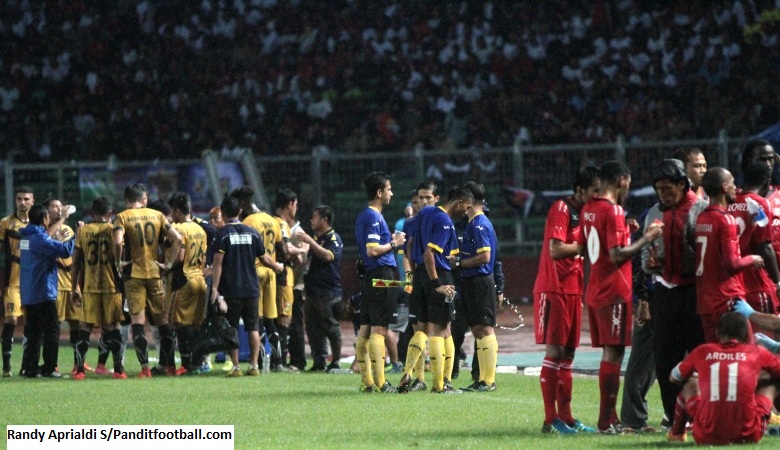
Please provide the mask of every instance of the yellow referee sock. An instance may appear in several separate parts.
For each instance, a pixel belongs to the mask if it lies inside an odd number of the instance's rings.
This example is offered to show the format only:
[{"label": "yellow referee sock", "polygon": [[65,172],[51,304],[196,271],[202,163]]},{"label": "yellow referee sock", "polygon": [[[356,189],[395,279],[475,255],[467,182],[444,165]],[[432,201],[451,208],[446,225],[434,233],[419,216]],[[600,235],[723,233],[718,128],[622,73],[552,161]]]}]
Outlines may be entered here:
[{"label": "yellow referee sock", "polygon": [[443,390],[444,384],[444,358],[445,348],[444,338],[440,336],[434,336],[429,338],[429,354],[431,362],[431,369],[433,377],[433,388],[437,391]]},{"label": "yellow referee sock", "polygon": [[418,374],[417,379],[424,380],[424,369],[423,374],[422,378],[417,371],[417,364],[421,361],[424,365],[424,356],[428,337],[423,331],[417,331],[410,340],[408,346],[405,366],[404,371],[404,375],[410,375],[413,370]]},{"label": "yellow referee sock", "polygon": [[444,338],[444,379],[452,381],[452,374],[455,361],[455,350],[454,341],[451,335]]},{"label": "yellow referee sock", "polygon": [[359,336],[358,335],[356,343],[356,358],[357,358],[361,373],[361,381],[364,387],[370,387],[374,385],[373,377],[371,371],[371,363],[369,357],[369,339]]},{"label": "yellow referee sock", "polygon": [[420,381],[425,381],[425,370],[426,356],[424,352],[418,359],[414,367],[415,377]]},{"label": "yellow referee sock", "polygon": [[371,366],[373,370],[373,379],[377,387],[381,388],[385,382],[384,366],[385,358],[385,341],[384,336],[377,334],[371,334],[368,343],[368,351],[370,358]]},{"label": "yellow referee sock", "polygon": [[481,380],[490,385],[494,383],[495,379],[497,359],[498,344],[495,334],[493,334],[477,340],[479,356],[480,376]]}]

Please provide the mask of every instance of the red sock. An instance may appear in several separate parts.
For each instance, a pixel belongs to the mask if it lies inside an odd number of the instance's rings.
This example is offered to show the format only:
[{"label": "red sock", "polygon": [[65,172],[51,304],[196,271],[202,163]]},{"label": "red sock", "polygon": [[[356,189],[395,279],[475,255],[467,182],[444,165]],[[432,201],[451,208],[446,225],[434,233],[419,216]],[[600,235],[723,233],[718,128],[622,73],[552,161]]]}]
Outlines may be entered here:
[{"label": "red sock", "polygon": [[600,398],[600,406],[598,424],[598,428],[603,430],[607,428],[613,423],[616,416],[616,405],[620,384],[620,374],[621,366],[618,364],[602,361],[600,365],[599,374]]},{"label": "red sock", "polygon": [[545,424],[549,424],[558,417],[556,409],[556,400],[558,395],[559,377],[559,364],[560,360],[547,357],[545,357],[543,363],[540,375],[540,382],[543,399],[545,414]]},{"label": "red sock", "polygon": [[574,423],[574,419],[571,411],[572,389],[572,365],[573,361],[570,359],[563,359],[560,363],[558,374],[559,380],[559,385],[557,401],[558,407],[558,414],[561,420],[568,424]]},{"label": "red sock", "polygon": [[688,420],[687,407],[686,402],[681,391],[681,393],[678,396],[675,406],[674,413],[674,421],[671,430],[672,434],[677,435],[681,435],[685,432],[686,426]]}]

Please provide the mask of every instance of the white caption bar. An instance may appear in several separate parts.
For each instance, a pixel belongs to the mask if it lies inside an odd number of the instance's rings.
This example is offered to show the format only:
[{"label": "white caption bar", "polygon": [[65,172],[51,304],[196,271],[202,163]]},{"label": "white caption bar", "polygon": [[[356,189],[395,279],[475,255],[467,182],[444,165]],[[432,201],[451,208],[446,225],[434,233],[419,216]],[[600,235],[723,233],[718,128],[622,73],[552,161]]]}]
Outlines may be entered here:
[{"label": "white caption bar", "polygon": [[183,445],[192,448],[203,448],[207,446],[210,450],[234,450],[234,425],[54,425],[8,425],[6,432],[8,450],[53,449],[64,450],[68,449],[89,450],[137,450],[141,447],[145,450],[170,450],[173,445]]}]

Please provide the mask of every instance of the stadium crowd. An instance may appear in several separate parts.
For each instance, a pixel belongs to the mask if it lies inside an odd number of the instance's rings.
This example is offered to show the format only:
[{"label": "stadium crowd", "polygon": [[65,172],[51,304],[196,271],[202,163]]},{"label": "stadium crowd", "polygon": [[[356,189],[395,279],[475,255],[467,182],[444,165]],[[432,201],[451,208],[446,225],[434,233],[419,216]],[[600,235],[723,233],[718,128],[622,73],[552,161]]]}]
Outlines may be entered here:
[{"label": "stadium crowd", "polygon": [[605,142],[623,134],[629,141],[715,136],[720,129],[743,136],[778,119],[778,84],[773,82],[780,65],[777,2],[766,0],[722,0],[707,2],[560,1],[554,2],[347,0],[240,0],[87,2],[14,0],[0,4],[0,148],[22,160],[101,159],[113,151],[123,160],[195,156],[208,147],[229,155],[239,148],[252,148],[257,154],[307,153],[317,145],[341,152],[409,150],[420,144],[427,148],[507,146],[516,139],[536,143]]}]

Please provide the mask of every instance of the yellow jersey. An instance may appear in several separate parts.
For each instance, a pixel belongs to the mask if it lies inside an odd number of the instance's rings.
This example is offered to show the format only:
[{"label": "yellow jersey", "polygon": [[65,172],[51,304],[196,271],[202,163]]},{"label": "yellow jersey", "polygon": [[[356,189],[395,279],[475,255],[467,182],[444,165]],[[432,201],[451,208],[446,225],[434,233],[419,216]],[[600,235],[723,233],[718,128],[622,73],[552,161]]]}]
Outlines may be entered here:
[{"label": "yellow jersey", "polygon": [[[276,260],[275,245],[282,242],[282,235],[279,224],[274,218],[265,212],[260,211],[247,216],[243,221],[244,224],[256,230],[261,235],[266,253],[273,259]],[[258,259],[256,263],[257,266],[262,265]]]},{"label": "yellow jersey", "polygon": [[[72,256],[65,258],[58,258],[56,262],[58,269],[58,291],[70,291],[72,286],[71,277]],[[72,228],[65,224],[61,224],[60,230],[67,230],[70,236],[74,236]]]},{"label": "yellow jersey", "polygon": [[131,278],[144,279],[151,279],[160,278],[159,268],[156,263],[160,246],[160,236],[165,234],[170,226],[162,213],[158,211],[143,207],[128,209],[117,214],[113,226],[114,230],[124,230],[124,244],[129,250],[130,258],[132,263]]},{"label": "yellow jersey", "polygon": [[171,225],[180,233],[182,240],[182,247],[185,251],[183,265],[180,270],[182,270],[185,277],[190,278],[194,276],[203,276],[203,268],[205,263],[207,243],[207,237],[206,233],[202,227],[191,221],[189,222],[178,223]]},{"label": "yellow jersey", "polygon": [[20,287],[20,243],[21,237],[19,230],[27,226],[27,222],[24,222],[17,217],[15,213],[0,220],[0,240],[3,244],[5,254],[6,264],[5,282],[6,286],[16,287]]},{"label": "yellow jersey", "polygon": [[114,272],[112,248],[113,236],[113,228],[111,224],[104,222],[94,222],[80,227],[77,232],[75,247],[81,250],[83,254],[83,276],[84,284],[83,293],[116,293],[116,288]]}]

